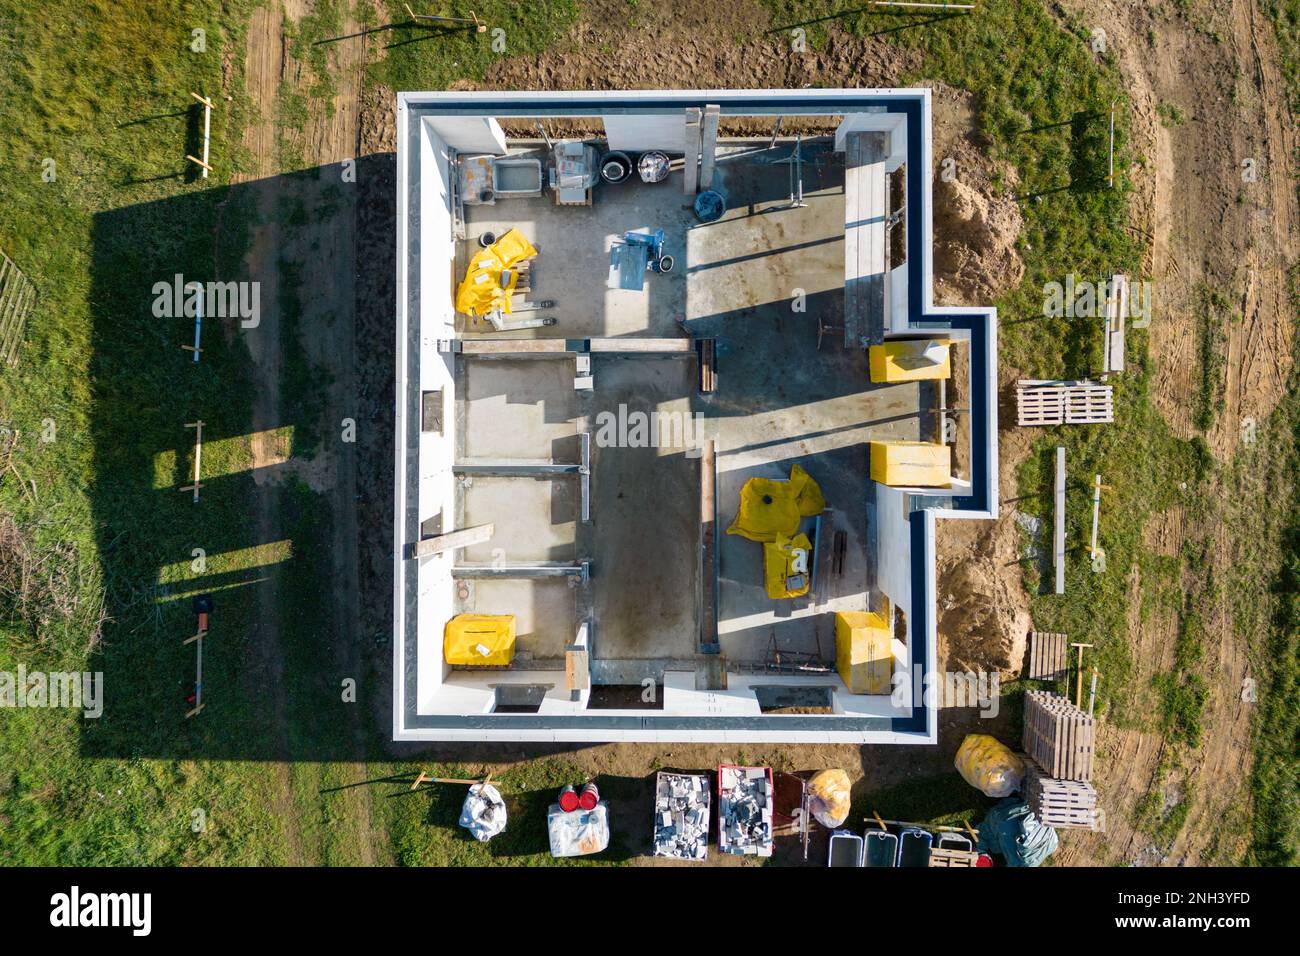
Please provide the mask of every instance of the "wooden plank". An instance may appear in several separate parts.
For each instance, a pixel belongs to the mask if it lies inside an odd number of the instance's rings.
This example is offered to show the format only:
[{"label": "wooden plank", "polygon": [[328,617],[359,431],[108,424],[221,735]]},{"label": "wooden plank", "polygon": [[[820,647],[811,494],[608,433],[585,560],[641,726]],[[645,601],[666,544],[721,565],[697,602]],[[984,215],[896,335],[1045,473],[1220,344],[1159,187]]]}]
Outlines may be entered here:
[{"label": "wooden plank", "polygon": [[686,354],[695,350],[693,339],[687,337],[669,338],[630,338],[593,338],[588,340],[588,351],[592,353],[605,353]]},{"label": "wooden plank", "polygon": [[585,649],[572,647],[566,650],[565,659],[566,687],[571,691],[588,689],[590,682],[588,651]]},{"label": "wooden plank", "polygon": [[1039,632],[1030,632],[1030,642],[1031,650],[1028,677],[1035,680],[1057,680],[1062,678],[1067,671],[1066,662],[1068,638],[1065,633]]},{"label": "wooden plank", "polygon": [[718,588],[716,546],[717,525],[716,518],[716,448],[713,440],[705,440],[700,457],[700,554],[702,591],[699,641],[702,647],[716,649],[719,642],[717,623]]},{"label": "wooden plank", "polygon": [[418,558],[486,542],[491,539],[494,533],[494,525],[490,523],[454,531],[424,539],[411,545],[408,558]]},{"label": "wooden plank", "polygon": [[460,352],[465,355],[518,354],[562,354],[570,351],[567,339],[499,339],[495,340],[469,339],[460,339]]}]

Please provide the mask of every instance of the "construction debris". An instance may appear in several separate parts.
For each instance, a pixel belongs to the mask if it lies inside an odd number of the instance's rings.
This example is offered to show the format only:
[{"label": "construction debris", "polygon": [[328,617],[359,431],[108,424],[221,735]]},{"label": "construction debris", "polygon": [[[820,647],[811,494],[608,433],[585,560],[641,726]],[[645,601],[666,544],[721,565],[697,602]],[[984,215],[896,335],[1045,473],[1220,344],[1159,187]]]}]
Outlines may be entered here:
[{"label": "construction debris", "polygon": [[477,841],[486,842],[504,830],[507,822],[507,813],[504,801],[496,787],[488,783],[472,785],[464,802],[459,820],[459,825],[469,830]]},{"label": "construction debris", "polygon": [[719,804],[719,849],[726,853],[771,857],[773,849],[772,829],[774,788],[770,767],[742,767],[723,765],[718,770]]},{"label": "construction debris", "polygon": [[656,779],[655,819],[653,841],[653,856],[692,860],[704,860],[707,856],[710,820],[710,789],[707,775],[690,775],[659,772]]}]

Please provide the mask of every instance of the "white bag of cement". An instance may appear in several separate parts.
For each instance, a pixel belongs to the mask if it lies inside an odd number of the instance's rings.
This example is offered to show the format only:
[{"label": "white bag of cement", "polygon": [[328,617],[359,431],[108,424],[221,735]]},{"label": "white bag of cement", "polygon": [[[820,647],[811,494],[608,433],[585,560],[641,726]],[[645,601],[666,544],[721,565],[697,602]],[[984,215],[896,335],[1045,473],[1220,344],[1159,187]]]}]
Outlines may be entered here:
[{"label": "white bag of cement", "polygon": [[470,787],[459,818],[459,825],[469,830],[478,841],[485,842],[504,830],[507,820],[506,806],[498,790],[490,784],[475,784]]},{"label": "white bag of cement", "polygon": [[608,804],[602,800],[592,811],[578,810],[567,812],[562,810],[558,804],[552,804],[548,811],[547,825],[552,856],[557,858],[581,856],[600,852],[607,848],[610,836],[608,821]]}]

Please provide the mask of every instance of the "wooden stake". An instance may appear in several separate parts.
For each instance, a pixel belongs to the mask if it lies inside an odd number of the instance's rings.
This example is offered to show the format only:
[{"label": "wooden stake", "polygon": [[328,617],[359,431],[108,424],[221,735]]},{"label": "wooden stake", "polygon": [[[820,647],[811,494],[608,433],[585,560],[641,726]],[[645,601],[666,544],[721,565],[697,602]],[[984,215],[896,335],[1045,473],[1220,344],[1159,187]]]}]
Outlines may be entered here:
[{"label": "wooden stake", "polygon": [[206,171],[204,172],[212,171],[212,167],[208,163],[189,154],[186,154],[185,158],[201,166]]}]

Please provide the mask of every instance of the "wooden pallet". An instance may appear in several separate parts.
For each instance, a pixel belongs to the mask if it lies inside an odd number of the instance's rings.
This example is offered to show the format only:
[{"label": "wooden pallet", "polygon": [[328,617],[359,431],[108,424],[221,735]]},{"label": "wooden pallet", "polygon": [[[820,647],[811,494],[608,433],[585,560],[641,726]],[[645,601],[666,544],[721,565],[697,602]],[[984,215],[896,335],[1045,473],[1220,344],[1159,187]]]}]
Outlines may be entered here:
[{"label": "wooden pallet", "polygon": [[1092,784],[1084,781],[1058,780],[1046,775],[1031,758],[1024,757],[1025,769],[1024,792],[1028,806],[1041,823],[1060,829],[1084,829],[1095,831],[1104,829],[1104,816],[1097,804],[1097,794]]},{"label": "wooden pallet", "polygon": [[1057,680],[1063,678],[1068,670],[1068,637],[1065,633],[1042,632],[1030,632],[1030,660],[1027,678],[1037,680]]},{"label": "wooden pallet", "polygon": [[931,848],[928,866],[943,868],[976,868],[979,855],[976,851],[936,848]]},{"label": "wooden pallet", "polygon": [[1017,385],[1018,424],[1022,426],[1048,426],[1052,425],[1108,423],[1113,421],[1113,390],[1111,386],[1088,381],[1056,381],[1020,380]]},{"label": "wooden pallet", "polygon": [[1025,694],[1023,748],[1048,775],[1059,780],[1090,781],[1094,750],[1094,720],[1062,695],[1040,691],[1030,691]]},{"label": "wooden pallet", "polygon": [[4,252],[0,250],[0,362],[12,366],[17,365],[26,319],[37,301],[37,293],[33,284]]}]

